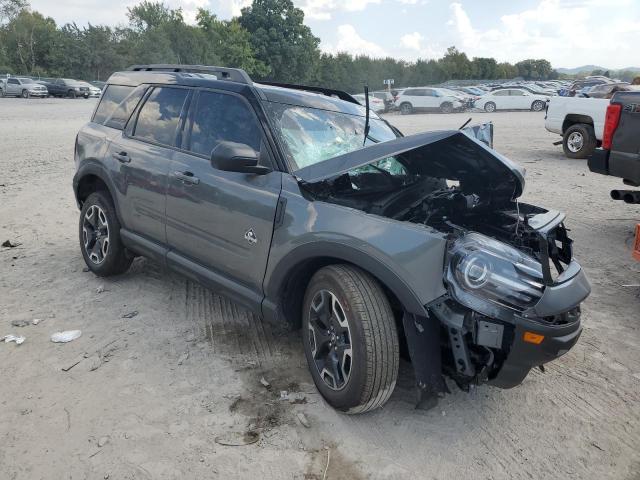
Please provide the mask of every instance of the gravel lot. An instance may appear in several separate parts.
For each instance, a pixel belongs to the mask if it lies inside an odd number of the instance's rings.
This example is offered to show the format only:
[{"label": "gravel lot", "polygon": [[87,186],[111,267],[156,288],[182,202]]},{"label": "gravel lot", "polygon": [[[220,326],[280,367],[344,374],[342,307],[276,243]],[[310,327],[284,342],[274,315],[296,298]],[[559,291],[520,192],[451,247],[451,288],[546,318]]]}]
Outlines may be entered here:
[{"label": "gravel lot", "polygon": [[[588,173],[585,161],[567,160],[552,142],[559,138],[544,131],[543,113],[521,112],[405,116],[389,115],[388,119],[406,133],[459,126],[468,118],[495,121],[495,149],[528,168],[525,201],[566,211],[578,258],[592,281],[593,293],[584,306],[584,332],[576,348],[541,372],[535,370],[518,389],[503,391],[483,386],[470,395],[456,390],[433,412],[414,411],[411,367],[403,363],[398,387],[386,408],[363,416],[344,416],[327,407],[315,391],[305,363],[298,333],[280,332],[200,286],[141,258],[127,275],[102,280],[85,271],[77,240],[77,212],[71,188],[74,134],[91,115],[95,100],[25,100],[0,98],[0,239],[22,243],[16,248],[0,248],[0,337],[13,332],[27,337],[24,345],[0,344],[0,477],[10,479],[84,479],[273,478],[322,479],[326,479],[465,478],[500,479],[640,479],[640,313],[640,264],[632,262],[630,252],[633,225],[640,220],[640,208],[608,200],[609,189],[623,187],[618,180]],[[222,446],[213,439],[242,433],[250,429],[261,431],[259,442],[246,446]],[[78,328],[83,336],[67,345],[49,342],[52,332]],[[37,326],[13,327],[11,321],[43,319]],[[302,427],[297,414],[304,413],[311,428]],[[262,376],[272,385],[268,390],[260,383]],[[289,392],[289,400],[280,400],[282,390]]]}]

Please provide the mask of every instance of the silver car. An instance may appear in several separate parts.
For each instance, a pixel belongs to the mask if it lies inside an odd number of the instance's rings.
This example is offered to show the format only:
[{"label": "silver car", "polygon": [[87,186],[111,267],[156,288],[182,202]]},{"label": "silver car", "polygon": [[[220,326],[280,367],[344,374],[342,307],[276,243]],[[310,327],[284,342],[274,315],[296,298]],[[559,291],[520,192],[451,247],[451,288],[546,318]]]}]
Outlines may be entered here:
[{"label": "silver car", "polygon": [[45,86],[35,82],[33,79],[22,77],[12,77],[3,80],[0,84],[0,96],[20,96],[24,98],[37,97],[43,98],[48,96],[48,91]]}]

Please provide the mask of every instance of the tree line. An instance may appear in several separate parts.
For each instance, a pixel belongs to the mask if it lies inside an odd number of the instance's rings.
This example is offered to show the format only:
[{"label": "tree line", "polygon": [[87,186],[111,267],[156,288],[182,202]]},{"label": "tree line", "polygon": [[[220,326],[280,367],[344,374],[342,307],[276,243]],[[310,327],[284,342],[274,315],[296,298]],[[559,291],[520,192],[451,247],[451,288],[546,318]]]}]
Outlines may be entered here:
[{"label": "tree line", "polygon": [[53,19],[31,9],[26,0],[0,0],[0,71],[24,75],[66,77],[90,80],[106,80],[111,73],[133,64],[167,63],[215,65],[244,68],[253,79],[292,83],[316,84],[352,92],[360,91],[365,81],[374,89],[382,88],[384,79],[394,78],[396,86],[416,86],[441,83],[450,80],[481,79],[487,80],[520,77],[527,79],[550,79],[559,76],[546,59],[527,59],[514,64],[496,61],[492,58],[469,57],[451,46],[442,58],[409,62],[393,58],[373,58],[361,55],[323,53],[319,48],[320,40],[304,22],[304,13],[289,0],[254,0],[250,6],[242,9],[240,16],[224,21],[206,9],[198,9],[195,25],[187,23],[181,9],[172,9],[163,3],[146,0],[127,9],[128,24],[119,26],[93,25],[80,26],[72,22],[59,27]]}]

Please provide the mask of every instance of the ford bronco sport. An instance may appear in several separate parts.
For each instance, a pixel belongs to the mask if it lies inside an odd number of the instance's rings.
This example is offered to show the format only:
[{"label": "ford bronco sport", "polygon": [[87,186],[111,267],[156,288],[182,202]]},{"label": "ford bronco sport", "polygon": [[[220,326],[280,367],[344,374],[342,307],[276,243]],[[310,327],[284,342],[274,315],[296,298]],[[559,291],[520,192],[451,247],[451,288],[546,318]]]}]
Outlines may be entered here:
[{"label": "ford bronco sport", "polygon": [[[524,170],[464,131],[428,132],[406,137],[345,93],[323,88],[253,82],[243,70],[201,66],[147,65],[112,74],[90,122],[81,129],[76,140],[74,190],[80,210],[79,231],[81,252],[89,269],[99,276],[125,273],[135,255],[147,256],[241,303],[268,321],[280,320],[301,328],[305,354],[316,386],[331,406],[352,414],[382,407],[394,390],[401,351],[413,362],[421,405],[432,406],[446,389],[445,374],[464,389],[485,382],[505,389],[520,384],[530,369],[560,357],[574,345],[581,333],[580,304],[591,291],[580,265],[572,257],[572,245],[561,213],[518,202],[524,188]],[[487,134],[485,127],[474,127],[475,136]]]}]

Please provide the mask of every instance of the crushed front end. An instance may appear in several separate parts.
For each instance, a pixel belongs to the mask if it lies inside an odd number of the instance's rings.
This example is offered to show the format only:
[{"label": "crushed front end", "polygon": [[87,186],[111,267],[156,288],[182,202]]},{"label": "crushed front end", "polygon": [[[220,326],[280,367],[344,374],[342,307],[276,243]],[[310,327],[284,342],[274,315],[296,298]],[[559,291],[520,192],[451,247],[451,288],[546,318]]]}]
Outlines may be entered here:
[{"label": "crushed front end", "polygon": [[488,383],[503,388],[510,388],[520,384],[532,367],[540,366],[561,356],[574,346],[581,334],[580,303],[590,294],[590,285],[581,267],[572,257],[572,242],[563,223],[565,215],[524,204],[516,205],[516,210],[497,212],[493,219],[475,227],[473,232],[451,223],[450,245],[444,276],[449,293],[429,306],[429,310],[442,324],[443,370],[464,390],[473,384]]}]

